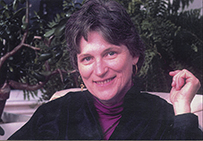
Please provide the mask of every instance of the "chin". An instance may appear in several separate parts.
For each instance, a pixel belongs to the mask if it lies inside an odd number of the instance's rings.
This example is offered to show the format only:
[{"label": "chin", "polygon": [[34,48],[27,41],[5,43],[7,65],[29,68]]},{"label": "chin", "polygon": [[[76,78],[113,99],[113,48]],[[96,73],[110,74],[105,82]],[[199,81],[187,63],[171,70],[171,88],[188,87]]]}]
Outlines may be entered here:
[{"label": "chin", "polygon": [[101,94],[96,96],[97,98],[98,100],[99,98],[99,102],[100,100],[103,104],[107,105],[111,104],[110,105],[114,103],[116,100],[117,102],[116,98],[116,94],[110,95],[108,94],[111,92],[107,93],[106,95],[101,93]]},{"label": "chin", "polygon": [[115,96],[111,96],[107,95],[107,96],[100,94],[103,96],[97,96],[98,99],[104,101],[110,101],[115,98],[113,97]]}]

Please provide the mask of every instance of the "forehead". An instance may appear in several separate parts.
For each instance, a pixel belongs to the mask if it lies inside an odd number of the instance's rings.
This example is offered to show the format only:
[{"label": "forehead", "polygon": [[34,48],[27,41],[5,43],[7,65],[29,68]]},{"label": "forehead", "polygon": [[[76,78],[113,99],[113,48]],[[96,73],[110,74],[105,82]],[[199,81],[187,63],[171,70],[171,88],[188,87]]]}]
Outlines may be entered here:
[{"label": "forehead", "polygon": [[99,55],[99,56],[103,55],[108,52],[112,52],[112,51],[116,52],[120,54],[121,53],[128,53],[131,57],[131,55],[128,48],[124,45],[115,45],[110,43],[106,41],[100,33],[96,32],[91,32],[90,34],[89,32],[88,40],[85,40],[83,36],[80,42],[80,53],[77,54],[77,57],[87,56],[92,55],[90,56],[95,56]]},{"label": "forehead", "polygon": [[86,41],[84,37],[81,37],[79,45],[80,49],[80,52],[82,52],[87,49],[96,49],[104,47],[115,46],[104,39],[101,32],[96,31],[92,31],[88,33],[87,39]]}]

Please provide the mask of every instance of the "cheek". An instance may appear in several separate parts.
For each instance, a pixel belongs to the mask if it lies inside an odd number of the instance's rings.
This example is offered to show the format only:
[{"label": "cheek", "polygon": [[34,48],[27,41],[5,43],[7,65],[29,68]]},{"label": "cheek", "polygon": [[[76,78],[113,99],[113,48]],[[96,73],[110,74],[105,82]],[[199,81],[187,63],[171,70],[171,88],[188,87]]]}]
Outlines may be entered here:
[{"label": "cheek", "polygon": [[88,66],[78,65],[79,72],[81,76],[83,79],[87,79],[91,76],[93,68],[92,70],[92,66]]},{"label": "cheek", "polygon": [[132,63],[128,57],[127,58],[123,57],[123,58],[117,60],[113,62],[112,63],[111,65],[113,69],[119,72],[124,73],[129,73],[127,74],[132,73]]}]

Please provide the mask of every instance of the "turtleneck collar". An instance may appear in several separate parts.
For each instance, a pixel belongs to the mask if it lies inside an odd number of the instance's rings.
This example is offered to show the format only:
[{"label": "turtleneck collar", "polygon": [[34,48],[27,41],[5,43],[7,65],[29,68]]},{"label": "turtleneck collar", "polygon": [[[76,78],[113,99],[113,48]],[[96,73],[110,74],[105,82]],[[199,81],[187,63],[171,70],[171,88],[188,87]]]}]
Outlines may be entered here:
[{"label": "turtleneck collar", "polygon": [[115,129],[119,122],[121,117],[121,113],[123,110],[123,105],[122,107],[123,101],[112,106],[107,106],[102,103],[96,98],[94,96],[95,101],[94,104],[96,108],[96,110],[99,116],[99,121],[102,128],[103,133],[104,137],[104,139],[107,139],[108,140]]}]

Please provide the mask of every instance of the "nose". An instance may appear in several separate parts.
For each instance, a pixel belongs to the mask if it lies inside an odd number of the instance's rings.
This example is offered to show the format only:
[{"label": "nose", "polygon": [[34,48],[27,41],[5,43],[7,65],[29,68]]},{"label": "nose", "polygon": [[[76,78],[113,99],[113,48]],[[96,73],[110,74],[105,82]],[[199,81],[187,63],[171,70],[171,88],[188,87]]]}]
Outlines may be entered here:
[{"label": "nose", "polygon": [[106,76],[105,75],[108,71],[108,67],[106,63],[106,61],[105,63],[102,59],[98,59],[95,64],[95,66],[94,71],[95,69],[95,74],[100,77]]}]

